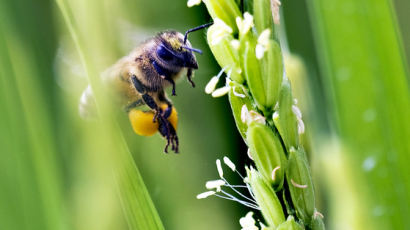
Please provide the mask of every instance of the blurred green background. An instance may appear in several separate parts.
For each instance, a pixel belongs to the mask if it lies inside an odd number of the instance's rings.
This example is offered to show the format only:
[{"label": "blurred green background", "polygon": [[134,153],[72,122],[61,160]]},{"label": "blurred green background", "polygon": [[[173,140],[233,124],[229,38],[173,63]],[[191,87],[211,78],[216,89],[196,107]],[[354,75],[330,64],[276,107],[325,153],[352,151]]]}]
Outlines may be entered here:
[{"label": "blurred green background", "polygon": [[[194,197],[205,190],[204,181],[218,178],[214,160],[227,155],[238,165],[249,163],[244,146],[233,121],[227,98],[214,99],[204,93],[204,88],[209,79],[220,70],[206,46],[204,31],[190,34],[190,43],[204,51],[204,55],[197,55],[200,68],[195,74],[196,89],[183,80],[177,86],[178,96],[172,98],[179,115],[180,155],[162,154],[164,140],[157,135],[150,137],[135,136],[126,117],[120,110],[100,123],[81,120],[77,112],[79,97],[88,83],[87,76],[98,85],[98,74],[128,52],[140,42],[162,30],[175,29],[181,32],[210,20],[203,5],[189,9],[184,1],[151,0],[117,1],[75,0],[65,1],[68,17],[72,19],[84,57],[79,56],[70,32],[59,7],[54,1],[12,1],[2,0],[0,7],[0,229],[127,229],[126,201],[112,181],[114,167],[120,167],[127,152],[131,154],[142,176],[165,229],[239,229],[239,218],[245,215],[248,210],[238,204],[214,198],[199,201]],[[339,95],[344,92],[331,87],[323,63],[323,53],[320,49],[323,36],[316,34],[321,25],[317,20],[319,12],[326,12],[327,7],[319,8],[320,1],[282,1],[288,45],[291,52],[302,58],[307,74],[291,81],[305,108],[304,118],[309,130],[306,138],[311,146],[312,169],[316,174],[318,201],[328,226],[334,229],[368,229],[365,224],[381,223],[380,229],[405,229],[409,224],[409,169],[405,170],[409,152],[408,136],[409,122],[402,119],[409,116],[408,71],[406,65],[400,90],[404,91],[401,108],[393,106],[393,111],[402,111],[401,117],[384,117],[376,120],[381,129],[357,125],[344,130],[345,121],[338,105],[342,104],[353,109],[360,109],[362,105],[354,99],[370,94],[366,88],[348,91],[344,102]],[[400,29],[398,33],[408,57],[410,53],[409,0],[396,0],[393,16],[397,18]],[[352,138],[368,144],[387,143],[368,152],[359,146],[352,145]],[[401,124],[403,130],[391,134],[387,120]],[[230,182],[242,183],[236,176],[227,174]],[[386,130],[381,136],[370,136],[365,134]],[[383,139],[397,136],[401,138],[395,142]],[[376,91],[378,97],[384,97],[385,90]],[[381,111],[392,109],[388,105],[380,107]],[[390,143],[395,143],[396,149],[389,148]],[[371,118],[375,115],[371,111],[366,115]],[[381,43],[381,49],[390,49]],[[376,170],[366,172],[369,167]]]}]

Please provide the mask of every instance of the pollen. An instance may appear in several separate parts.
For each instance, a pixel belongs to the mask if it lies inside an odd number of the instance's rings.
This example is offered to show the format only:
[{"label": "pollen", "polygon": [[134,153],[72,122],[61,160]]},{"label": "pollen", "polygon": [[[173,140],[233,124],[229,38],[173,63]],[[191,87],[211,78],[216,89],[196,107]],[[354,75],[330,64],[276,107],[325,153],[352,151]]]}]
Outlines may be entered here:
[{"label": "pollen", "polygon": [[[167,120],[171,123],[175,130],[177,130],[178,119],[178,115],[176,109],[173,107],[172,106],[172,110],[170,115]],[[165,110],[168,106],[165,104],[162,104],[161,107],[165,112]]]},{"label": "pollen", "polygon": [[154,135],[157,131],[159,126],[158,122],[153,122],[154,115],[154,111],[149,111],[145,112],[140,110],[134,109],[129,112],[129,118],[133,129],[136,134],[143,136],[150,136]]},{"label": "pollen", "polygon": [[[129,112],[129,119],[131,123],[133,129],[136,134],[143,136],[152,136],[158,131],[159,125],[158,121],[154,122],[155,111],[143,111],[136,109],[134,109]],[[173,107],[170,115],[167,120],[171,123],[175,130],[177,129],[178,118],[176,109],[174,108]],[[167,107],[166,103],[164,104],[160,106],[163,110],[164,112]]]}]

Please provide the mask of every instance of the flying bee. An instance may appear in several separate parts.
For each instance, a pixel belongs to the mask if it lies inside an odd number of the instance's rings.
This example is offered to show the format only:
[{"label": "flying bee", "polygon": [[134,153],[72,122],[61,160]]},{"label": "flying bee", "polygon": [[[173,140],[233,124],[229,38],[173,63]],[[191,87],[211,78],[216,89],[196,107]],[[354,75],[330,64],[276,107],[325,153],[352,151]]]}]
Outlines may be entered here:
[{"label": "flying bee", "polygon": [[[172,86],[172,95],[176,96],[176,90],[175,83],[185,72],[189,81],[194,88],[195,86],[192,77],[194,70],[199,69],[194,52],[202,54],[201,50],[193,48],[191,44],[187,39],[189,33],[209,26],[213,23],[209,23],[189,30],[184,35],[176,31],[164,31],[149,39],[137,47],[128,55],[122,58],[115,64],[102,74],[102,80],[116,96],[118,104],[128,113],[131,124],[134,130],[137,134],[147,136],[152,135],[158,131],[168,141],[164,150],[167,154],[169,145],[176,154],[179,150],[179,143],[176,131],[177,121],[177,115],[172,103],[166,95],[165,88]],[[90,85],[82,94],[79,108],[81,114],[87,116],[87,114],[95,102]],[[137,111],[135,108],[146,105],[149,111]]]}]

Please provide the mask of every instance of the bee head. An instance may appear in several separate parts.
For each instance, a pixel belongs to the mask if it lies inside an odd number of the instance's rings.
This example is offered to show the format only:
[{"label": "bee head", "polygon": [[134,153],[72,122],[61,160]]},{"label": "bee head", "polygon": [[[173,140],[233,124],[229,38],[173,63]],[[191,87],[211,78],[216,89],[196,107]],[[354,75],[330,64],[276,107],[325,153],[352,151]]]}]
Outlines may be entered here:
[{"label": "bee head", "polygon": [[198,69],[198,65],[195,57],[194,52],[202,54],[202,51],[198,49],[192,47],[191,43],[188,41],[187,37],[189,33],[206,27],[212,25],[210,23],[188,30],[184,35],[178,32],[174,31],[168,31],[160,33],[158,37],[159,37],[160,41],[157,47],[156,52],[157,56],[165,62],[172,65],[180,67],[185,67],[194,69]]}]

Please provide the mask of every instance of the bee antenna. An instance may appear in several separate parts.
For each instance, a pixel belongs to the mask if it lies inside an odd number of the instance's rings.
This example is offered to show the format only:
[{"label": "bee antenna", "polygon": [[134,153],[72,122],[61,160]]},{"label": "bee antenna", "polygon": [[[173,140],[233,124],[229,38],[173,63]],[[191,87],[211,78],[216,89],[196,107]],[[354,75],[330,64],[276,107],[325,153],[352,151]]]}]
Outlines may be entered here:
[{"label": "bee antenna", "polygon": [[196,52],[200,54],[204,53],[202,51],[202,50],[190,47],[186,46],[181,46],[181,47],[191,51]]},{"label": "bee antenna", "polygon": [[185,32],[184,40],[184,44],[186,44],[187,38],[189,33],[192,32],[208,27],[212,25],[214,23],[212,22],[210,23],[208,23],[194,28],[190,29],[189,30]]}]

